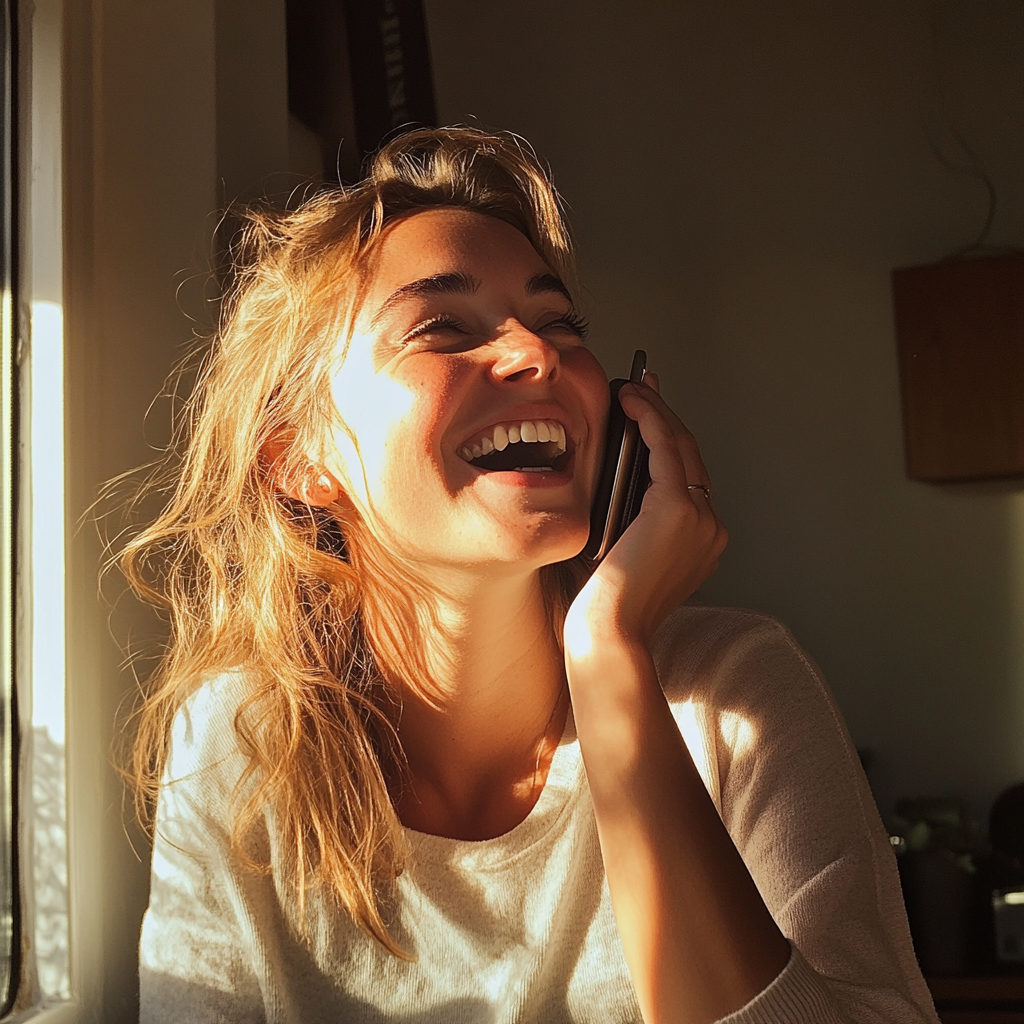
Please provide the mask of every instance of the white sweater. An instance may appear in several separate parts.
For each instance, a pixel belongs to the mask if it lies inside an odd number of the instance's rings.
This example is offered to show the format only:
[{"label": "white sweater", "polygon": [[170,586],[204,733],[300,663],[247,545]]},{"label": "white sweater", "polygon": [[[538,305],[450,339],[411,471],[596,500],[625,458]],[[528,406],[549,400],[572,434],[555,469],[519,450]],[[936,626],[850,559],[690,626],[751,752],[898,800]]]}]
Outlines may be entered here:
[{"label": "white sweater", "polygon": [[[571,718],[539,801],[521,825],[493,840],[470,843],[411,832],[412,862],[400,877],[393,935],[417,958],[411,964],[390,956],[325,902],[312,901],[307,942],[297,941],[287,923],[291,897],[274,875],[250,872],[230,855],[230,795],[244,763],[234,743],[233,716],[246,684],[230,674],[203,686],[174,721],[171,756],[158,810],[151,896],[141,940],[142,1024],[225,1022],[423,1024],[531,1024],[641,1022],[612,911],[586,778]],[[784,628],[768,617],[743,611],[684,606],[661,629],[654,648],[659,675],[684,738],[720,813],[775,919],[793,945],[790,962],[776,981],[726,1021],[740,1024],[937,1024],[934,1009],[912,953],[893,855],[847,732],[821,677]],[[259,843],[264,854],[277,857],[269,814]]]}]

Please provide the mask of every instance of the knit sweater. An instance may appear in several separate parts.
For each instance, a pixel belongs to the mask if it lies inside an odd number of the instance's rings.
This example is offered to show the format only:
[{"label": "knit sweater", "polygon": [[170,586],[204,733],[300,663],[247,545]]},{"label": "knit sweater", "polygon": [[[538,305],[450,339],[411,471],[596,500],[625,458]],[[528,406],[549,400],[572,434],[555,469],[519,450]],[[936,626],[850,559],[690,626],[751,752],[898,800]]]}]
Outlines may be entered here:
[{"label": "knit sweater", "polygon": [[[396,1024],[544,1024],[642,1021],[613,916],[586,776],[571,716],[537,804],[521,824],[494,840],[460,841],[409,831],[411,861],[399,878],[391,932],[415,960],[396,959],[367,937],[326,897],[311,896],[304,941],[290,925],[294,908],[283,872],[258,873],[238,862],[228,841],[232,794],[245,762],[236,745],[232,719],[246,687],[241,674],[227,674],[205,684],[178,714],[158,810],[150,903],[141,935],[142,1024],[226,1022]],[[934,1009],[912,953],[893,854],[842,719],[819,674],[785,629],[768,617],[743,611],[684,606],[667,621],[654,642],[655,662],[672,711],[705,784],[776,922],[791,942],[791,958],[782,973],[746,1006],[724,1019],[732,1024],[937,1024]],[[280,860],[269,811],[256,844],[272,863]]]}]

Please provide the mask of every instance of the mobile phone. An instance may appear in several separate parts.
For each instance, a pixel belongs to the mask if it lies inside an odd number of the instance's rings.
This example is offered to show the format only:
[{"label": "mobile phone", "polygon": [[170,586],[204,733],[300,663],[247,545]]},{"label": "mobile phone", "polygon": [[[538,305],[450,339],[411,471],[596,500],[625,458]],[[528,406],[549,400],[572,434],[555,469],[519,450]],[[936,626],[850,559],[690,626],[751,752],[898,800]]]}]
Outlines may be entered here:
[{"label": "mobile phone", "polygon": [[650,482],[649,467],[649,449],[642,439],[636,421],[626,416],[618,398],[620,387],[629,382],[642,382],[646,371],[646,351],[637,349],[634,355],[629,379],[615,378],[610,383],[611,401],[603,464],[592,509],[590,534],[583,552],[593,560],[599,562],[639,513],[644,494]]}]

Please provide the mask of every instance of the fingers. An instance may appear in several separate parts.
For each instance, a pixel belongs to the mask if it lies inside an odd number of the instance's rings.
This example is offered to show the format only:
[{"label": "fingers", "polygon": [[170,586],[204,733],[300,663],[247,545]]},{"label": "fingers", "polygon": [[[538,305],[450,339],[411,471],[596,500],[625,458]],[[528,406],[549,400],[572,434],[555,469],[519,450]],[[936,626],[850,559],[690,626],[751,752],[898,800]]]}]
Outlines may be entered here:
[{"label": "fingers", "polygon": [[[671,443],[681,458],[685,478],[682,483],[690,497],[710,503],[710,489],[709,476],[700,454],[696,439],[664,401],[656,389],[647,383],[653,377],[653,385],[659,385],[657,377],[649,373],[642,384],[625,384],[620,392],[620,398],[624,411],[639,422],[642,436],[654,455],[654,444],[660,437],[667,443]],[[656,415],[644,415],[645,406]],[[658,467],[652,465],[652,478]]]},{"label": "fingers", "polygon": [[689,484],[685,487],[689,495],[693,500],[697,500],[699,496],[711,508],[711,490],[709,486],[701,484]]},{"label": "fingers", "polygon": [[623,621],[633,624],[641,635],[648,640],[667,613],[692,594],[714,572],[729,536],[711,505],[708,475],[694,437],[658,394],[658,379],[649,375],[645,383],[624,384],[619,392],[623,412],[638,423],[640,432],[650,451],[649,463],[651,484],[644,497],[640,517],[622,534],[594,576],[599,579],[603,575],[619,596]]}]

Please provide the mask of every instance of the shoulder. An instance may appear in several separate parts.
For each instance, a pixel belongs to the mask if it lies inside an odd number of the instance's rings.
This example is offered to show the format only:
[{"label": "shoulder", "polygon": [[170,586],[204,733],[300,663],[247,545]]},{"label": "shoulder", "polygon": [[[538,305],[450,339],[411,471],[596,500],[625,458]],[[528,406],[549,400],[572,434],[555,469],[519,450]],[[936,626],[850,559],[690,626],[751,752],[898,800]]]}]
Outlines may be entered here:
[{"label": "shoulder", "polygon": [[203,681],[176,712],[170,727],[169,746],[158,799],[154,840],[154,873],[161,864],[174,863],[181,867],[180,856],[208,858],[212,850],[228,844],[228,836],[250,759],[240,750],[235,724],[236,715],[252,688],[245,676],[238,672],[227,672]]},{"label": "shoulder", "polygon": [[662,686],[699,767],[702,757],[709,765],[702,773],[716,798],[728,784],[748,786],[775,776],[782,765],[800,763],[811,769],[860,773],[859,764],[842,715],[817,666],[784,625],[768,615],[742,609],[684,606],[674,612],[659,631],[652,647]]},{"label": "shoulder", "polygon": [[652,645],[653,653],[666,694],[673,701],[712,695],[735,697],[798,682],[814,691],[824,691],[820,672],[783,624],[770,615],[741,608],[725,608],[684,604],[671,614],[659,630]]},{"label": "shoulder", "polygon": [[817,667],[782,624],[770,616],[740,609],[682,606],[667,620],[652,646],[660,677],[684,737],[725,824],[766,903],[781,928],[816,971],[825,978],[848,1019],[934,1021],[909,940],[891,848],[842,716]]},{"label": "shoulder", "polygon": [[164,787],[211,774],[222,774],[232,766],[237,771],[237,762],[241,759],[235,722],[238,712],[252,692],[251,683],[242,671],[229,671],[203,681],[177,711],[171,725],[169,751],[164,773]]}]

